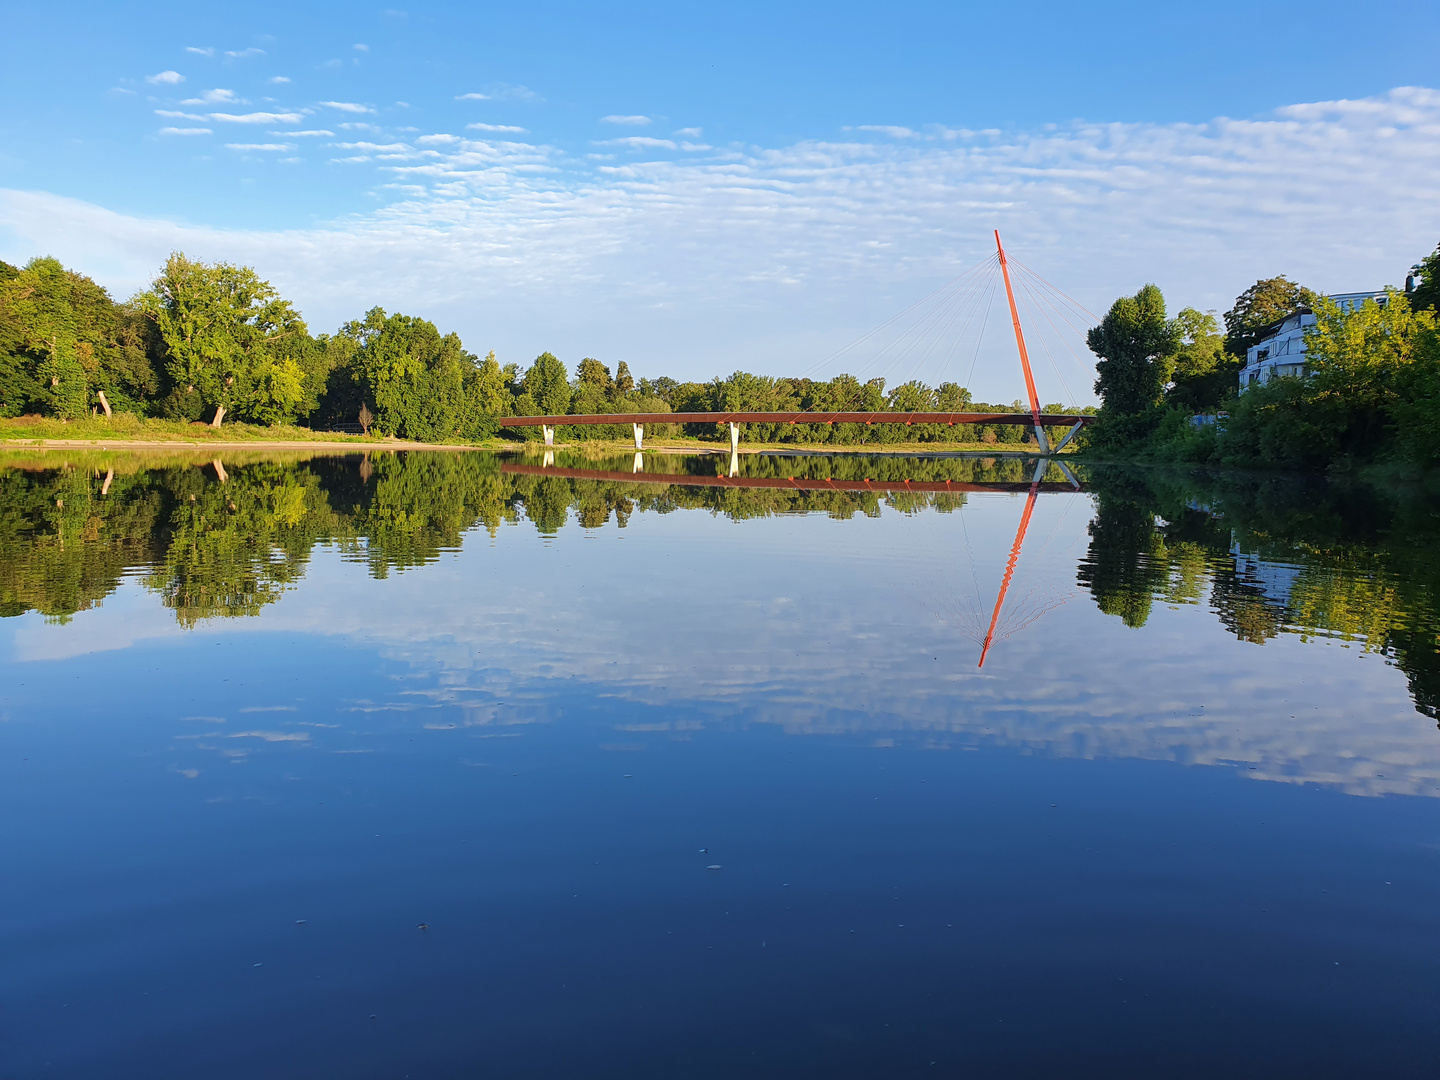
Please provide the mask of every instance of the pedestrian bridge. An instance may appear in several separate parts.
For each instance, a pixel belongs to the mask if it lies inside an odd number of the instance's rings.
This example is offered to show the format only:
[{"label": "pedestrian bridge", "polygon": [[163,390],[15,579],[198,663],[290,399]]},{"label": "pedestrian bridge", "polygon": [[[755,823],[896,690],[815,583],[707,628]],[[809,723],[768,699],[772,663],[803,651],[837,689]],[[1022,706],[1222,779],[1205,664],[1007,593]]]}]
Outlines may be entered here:
[{"label": "pedestrian bridge", "polygon": [[[1033,427],[1041,453],[1059,453],[1094,416],[1080,414],[947,412],[898,412],[814,411],[780,412],[736,411],[727,412],[625,413],[505,417],[500,420],[501,427],[541,427],[546,446],[554,446],[555,428],[566,426],[632,425],[635,450],[642,450],[645,425],[700,423],[728,425],[732,451],[738,449],[742,423],[814,424],[924,424],[953,426],[957,424],[984,425],[1020,425]],[[1054,446],[1050,445],[1045,428],[1060,427],[1069,429]]]}]

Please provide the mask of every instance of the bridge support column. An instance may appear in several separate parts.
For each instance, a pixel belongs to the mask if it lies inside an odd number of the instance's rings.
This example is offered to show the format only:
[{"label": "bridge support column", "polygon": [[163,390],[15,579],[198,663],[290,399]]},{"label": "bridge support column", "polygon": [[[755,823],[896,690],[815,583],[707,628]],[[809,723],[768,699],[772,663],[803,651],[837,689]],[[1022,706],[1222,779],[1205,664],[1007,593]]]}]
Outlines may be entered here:
[{"label": "bridge support column", "polygon": [[729,469],[729,477],[735,477],[739,474],[738,453],[733,449],[730,456]]},{"label": "bridge support column", "polygon": [[541,424],[544,445],[553,447],[554,443],[555,428],[553,426]]},{"label": "bridge support column", "polygon": [[554,465],[554,453],[553,449],[548,449],[544,451],[543,463],[542,461],[543,467],[549,467]]},{"label": "bridge support column", "polygon": [[1079,421],[1071,428],[1055,446],[1053,452],[1057,453],[1061,450],[1079,433],[1083,426],[1083,421]]},{"label": "bridge support column", "polygon": [[1037,423],[1033,426],[1039,450],[1042,455],[1047,455],[1052,452],[1049,446],[1048,438],[1044,426]]},{"label": "bridge support column", "polygon": [[738,452],[738,447],[740,435],[739,425],[734,422],[729,422],[729,431],[732,455]]},{"label": "bridge support column", "polygon": [[643,450],[643,425],[636,423],[632,424],[634,439],[634,447],[637,452]]},{"label": "bridge support column", "polygon": [[634,455],[632,466],[632,473],[636,474],[644,472],[643,453],[637,449]]}]

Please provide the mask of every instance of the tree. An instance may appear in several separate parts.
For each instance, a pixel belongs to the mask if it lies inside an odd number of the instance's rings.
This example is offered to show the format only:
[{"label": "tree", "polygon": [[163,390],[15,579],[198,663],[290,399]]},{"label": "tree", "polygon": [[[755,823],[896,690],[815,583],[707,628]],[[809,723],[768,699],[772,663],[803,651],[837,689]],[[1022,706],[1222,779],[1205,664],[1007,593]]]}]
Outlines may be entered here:
[{"label": "tree", "polygon": [[89,278],[66,269],[54,258],[36,258],[23,269],[8,267],[0,275],[0,415],[12,416],[29,410],[69,419],[87,415],[103,391],[118,406],[134,410],[158,388],[159,380],[146,350],[143,329],[134,309],[115,304],[106,291]]},{"label": "tree", "polygon": [[1196,412],[1214,409],[1237,392],[1239,371],[1244,361],[1228,352],[1214,312],[1202,312],[1187,306],[1174,317],[1180,343],[1174,356],[1173,385],[1167,393],[1167,399]]},{"label": "tree", "polygon": [[[304,374],[293,355],[310,336],[298,312],[251,268],[224,263],[207,264],[173,252],[149,291],[140,297],[141,308],[156,325],[164,345],[166,370],[178,398],[197,396],[199,411],[214,408],[212,424],[218,426],[229,411],[241,419],[273,424],[293,417],[303,398]],[[184,402],[175,402],[175,411],[186,411]]]},{"label": "tree", "polygon": [[1415,370],[1418,361],[1426,360],[1436,332],[1436,312],[1413,310],[1405,295],[1389,289],[1383,305],[1370,300],[1347,312],[1327,298],[1317,297],[1313,303],[1317,323],[1306,331],[1306,360],[1312,374],[1307,396],[1315,406],[1342,418],[1341,451],[1357,455],[1373,452],[1388,436],[1397,416],[1408,416],[1407,407],[1421,397],[1425,378]]},{"label": "tree", "polygon": [[522,388],[539,411],[537,415],[565,415],[570,407],[571,391],[564,366],[552,353],[546,352],[539,355],[523,377]]},{"label": "tree", "polygon": [[1173,356],[1179,344],[1179,328],[1166,318],[1164,297],[1158,286],[1147,284],[1134,296],[1117,299],[1099,325],[1087,333],[1087,344],[1099,358],[1095,388],[1108,412],[1120,416],[1139,415],[1153,408],[1160,400],[1173,368]]},{"label": "tree", "polygon": [[1440,307],[1440,245],[1413,268],[1421,280],[1409,297],[1412,308],[1416,310],[1434,310]]},{"label": "tree", "polygon": [[593,387],[608,395],[614,387],[614,381],[611,377],[609,369],[599,361],[593,358],[584,358],[578,364],[576,370],[576,378],[578,387]]},{"label": "tree", "polygon": [[1281,276],[1268,279],[1261,279],[1237,297],[1235,304],[1224,316],[1226,331],[1225,346],[1234,355],[1244,357],[1248,349],[1264,338],[1272,324],[1308,306],[1315,293]]},{"label": "tree", "polygon": [[620,398],[626,397],[634,391],[635,383],[626,362],[622,360],[617,364],[614,387],[615,395]]},{"label": "tree", "polygon": [[467,381],[473,377],[476,359],[464,350],[460,337],[453,333],[442,335],[431,321],[398,313],[390,316],[378,306],[367,312],[364,320],[347,323],[340,332],[357,343],[352,365],[364,400],[374,401],[375,427],[382,434],[438,443],[462,434]]}]

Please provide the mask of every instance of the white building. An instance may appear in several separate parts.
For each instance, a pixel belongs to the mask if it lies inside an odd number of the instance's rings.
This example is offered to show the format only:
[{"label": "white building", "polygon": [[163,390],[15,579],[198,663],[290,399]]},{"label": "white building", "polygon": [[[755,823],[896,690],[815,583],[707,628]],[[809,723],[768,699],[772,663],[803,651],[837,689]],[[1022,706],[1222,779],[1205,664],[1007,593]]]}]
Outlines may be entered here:
[{"label": "white building", "polygon": [[[1270,325],[1266,337],[1247,350],[1246,363],[1240,374],[1239,391],[1243,394],[1251,385],[1265,385],[1270,379],[1285,376],[1304,376],[1307,372],[1305,360],[1305,331],[1317,321],[1309,307],[1302,307],[1298,312]],[[1383,306],[1388,301],[1384,290],[1330,295],[1329,299],[1333,301],[1344,311],[1354,310],[1370,299]]]}]

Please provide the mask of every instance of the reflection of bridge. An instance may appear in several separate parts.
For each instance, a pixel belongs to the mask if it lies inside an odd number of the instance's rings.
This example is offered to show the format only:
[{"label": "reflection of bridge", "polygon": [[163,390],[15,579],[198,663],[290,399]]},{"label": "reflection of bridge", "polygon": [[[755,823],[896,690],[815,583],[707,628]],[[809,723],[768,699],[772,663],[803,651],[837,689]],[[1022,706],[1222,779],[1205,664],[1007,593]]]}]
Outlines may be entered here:
[{"label": "reflection of bridge", "polygon": [[[738,457],[732,449],[729,475],[698,475],[678,473],[644,473],[644,454],[635,452],[633,471],[554,467],[552,450],[545,451],[545,465],[503,462],[500,469],[503,474],[640,484],[788,491],[891,494],[896,493],[1027,493],[1027,497],[983,640],[978,666],[982,667],[995,640],[1008,593],[1039,493],[1043,491],[1083,491],[1081,483],[1064,463],[1042,456],[1037,459],[1031,482],[984,482],[806,478],[748,477],[738,476]],[[1042,480],[1052,463],[1066,479],[1064,483]]]},{"label": "reflection of bridge", "polygon": [[1067,482],[990,482],[883,480],[848,480],[821,478],[754,477],[643,472],[643,459],[634,471],[587,469],[513,463],[502,463],[501,473],[616,482],[726,488],[814,491],[894,493],[901,492],[926,493],[1006,493],[1080,490],[1080,484],[1062,464],[1061,469],[1067,478]]}]

